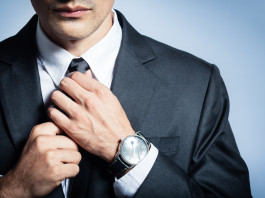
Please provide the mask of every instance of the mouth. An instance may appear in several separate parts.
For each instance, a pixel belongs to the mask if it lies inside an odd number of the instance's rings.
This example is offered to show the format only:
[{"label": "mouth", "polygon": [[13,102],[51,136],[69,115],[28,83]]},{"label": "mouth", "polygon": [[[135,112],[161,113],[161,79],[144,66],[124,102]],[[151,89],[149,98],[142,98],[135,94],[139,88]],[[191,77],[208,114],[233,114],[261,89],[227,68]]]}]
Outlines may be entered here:
[{"label": "mouth", "polygon": [[63,17],[68,18],[79,18],[81,17],[91,10],[91,9],[79,6],[72,7],[67,6],[63,7],[54,9],[54,12],[58,14]]}]

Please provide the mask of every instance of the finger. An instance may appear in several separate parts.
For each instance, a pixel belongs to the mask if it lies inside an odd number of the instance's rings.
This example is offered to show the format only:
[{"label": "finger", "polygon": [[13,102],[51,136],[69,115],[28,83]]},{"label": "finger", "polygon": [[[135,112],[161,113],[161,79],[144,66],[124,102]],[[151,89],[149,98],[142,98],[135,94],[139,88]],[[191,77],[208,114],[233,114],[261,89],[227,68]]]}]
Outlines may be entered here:
[{"label": "finger", "polygon": [[78,151],[68,150],[57,150],[53,153],[56,155],[57,160],[63,163],[79,164],[79,163],[81,160],[81,155]]},{"label": "finger", "polygon": [[67,178],[71,178],[76,176],[79,172],[79,170],[80,170],[78,165],[76,164],[71,164],[67,163],[65,164],[61,164],[60,167],[60,173],[61,177],[60,180],[63,180]]},{"label": "finger", "polygon": [[70,120],[67,116],[57,109],[53,107],[50,107],[48,110],[48,114],[52,121],[60,128],[64,131],[66,131],[66,130],[70,125]]},{"label": "finger", "polygon": [[82,87],[72,79],[67,77],[64,77],[60,83],[60,88],[68,94],[79,104],[81,104],[81,102],[84,98],[85,94],[86,96],[90,93]]},{"label": "finger", "polygon": [[52,136],[56,135],[61,134],[64,132],[61,129],[52,122],[47,122],[45,123],[44,123],[34,126],[29,137],[30,140],[34,140],[37,137],[41,135],[54,135]]},{"label": "finger", "polygon": [[74,110],[75,112],[78,107],[78,105],[72,100],[63,93],[61,91],[57,90],[52,93],[51,98],[52,102],[56,105],[67,114],[71,117],[72,117],[73,113]]},{"label": "finger", "polygon": [[90,69],[86,71],[85,74],[87,76],[91,78],[92,78],[92,71]]},{"label": "finger", "polygon": [[86,90],[89,91],[96,93],[99,89],[108,89],[107,87],[98,81],[92,78],[88,78],[88,76],[79,72],[72,72],[69,76],[69,77],[82,87]]},{"label": "finger", "polygon": [[38,148],[42,148],[41,150],[45,151],[50,150],[67,150],[78,151],[78,147],[76,143],[74,141],[67,137],[62,135],[58,135],[56,136],[39,136],[35,139],[35,143],[37,147]]}]

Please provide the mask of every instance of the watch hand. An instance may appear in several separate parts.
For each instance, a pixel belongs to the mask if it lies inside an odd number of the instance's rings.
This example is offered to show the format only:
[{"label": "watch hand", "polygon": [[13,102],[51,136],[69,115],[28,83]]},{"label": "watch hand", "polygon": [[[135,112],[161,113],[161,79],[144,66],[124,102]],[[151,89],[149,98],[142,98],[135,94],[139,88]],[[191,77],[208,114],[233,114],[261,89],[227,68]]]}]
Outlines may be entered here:
[{"label": "watch hand", "polygon": [[136,156],[136,151],[134,146],[134,142],[132,141],[131,140],[131,144],[133,148],[134,154],[134,159]]},{"label": "watch hand", "polygon": [[139,161],[140,159],[140,155],[139,148],[137,149],[138,151],[137,152]]}]

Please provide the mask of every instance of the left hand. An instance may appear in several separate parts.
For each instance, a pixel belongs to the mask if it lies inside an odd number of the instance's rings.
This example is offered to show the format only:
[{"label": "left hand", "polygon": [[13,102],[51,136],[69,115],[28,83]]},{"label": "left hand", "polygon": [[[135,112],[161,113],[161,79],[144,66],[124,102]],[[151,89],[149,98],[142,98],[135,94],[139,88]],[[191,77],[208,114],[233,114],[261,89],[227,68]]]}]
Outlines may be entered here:
[{"label": "left hand", "polygon": [[90,153],[98,156],[110,163],[115,157],[120,139],[127,136],[135,133],[131,126],[129,121],[121,105],[118,100],[109,89],[99,82],[93,79],[90,70],[86,75],[79,72],[72,72],[69,77],[65,77],[60,84],[60,88],[72,97],[74,101],[59,90],[54,91],[51,96],[52,101],[68,115],[66,115],[57,109],[52,107],[48,111],[49,115],[53,122],[67,134],[78,144]]}]

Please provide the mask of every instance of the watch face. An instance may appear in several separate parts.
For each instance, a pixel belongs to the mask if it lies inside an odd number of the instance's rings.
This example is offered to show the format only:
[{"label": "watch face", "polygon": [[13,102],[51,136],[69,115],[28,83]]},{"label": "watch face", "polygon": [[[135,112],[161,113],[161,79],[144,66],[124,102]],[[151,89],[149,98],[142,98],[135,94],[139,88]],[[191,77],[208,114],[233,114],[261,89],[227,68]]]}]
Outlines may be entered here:
[{"label": "watch face", "polygon": [[145,141],[141,138],[137,136],[128,136],[123,142],[120,149],[120,154],[122,159],[127,163],[131,165],[136,165],[139,161],[145,157],[148,152],[148,147]]}]

